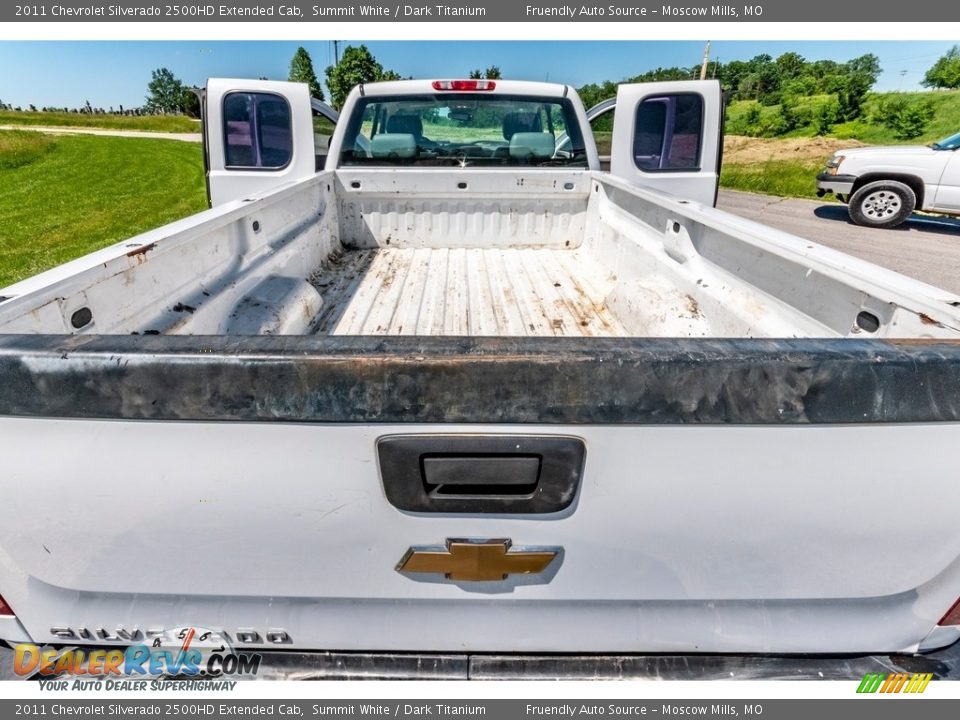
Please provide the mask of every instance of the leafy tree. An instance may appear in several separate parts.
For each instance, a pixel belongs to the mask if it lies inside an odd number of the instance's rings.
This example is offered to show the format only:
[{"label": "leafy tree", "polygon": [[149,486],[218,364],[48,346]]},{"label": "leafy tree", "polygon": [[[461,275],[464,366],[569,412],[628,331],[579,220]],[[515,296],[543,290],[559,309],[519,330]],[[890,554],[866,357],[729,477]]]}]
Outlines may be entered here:
[{"label": "leafy tree", "polygon": [[331,103],[337,110],[341,109],[351,89],[358,84],[401,78],[398,74],[392,71],[386,71],[370,52],[364,44],[357,47],[349,46],[345,49],[340,61],[335,65],[328,66],[325,71],[326,83],[331,95]]},{"label": "leafy tree", "polygon": [[849,75],[863,76],[869,83],[869,87],[875,84],[881,73],[881,69],[878,57],[873,54],[865,54],[849,61],[843,66],[845,71]]},{"label": "leafy tree", "polygon": [[815,78],[809,75],[802,75],[802,76],[785,81],[782,87],[782,95],[786,98],[794,98],[813,95],[817,94],[817,83]]},{"label": "leafy tree", "polygon": [[741,61],[732,61],[725,64],[721,64],[718,70],[717,75],[721,83],[722,88],[730,95],[731,99],[739,99],[738,90],[743,79],[749,72],[750,69],[748,63]]},{"label": "leafy tree", "polygon": [[760,137],[776,137],[782,135],[791,130],[791,128],[788,124],[788,120],[781,110],[775,109],[776,110],[763,118],[758,129]]},{"label": "leafy tree", "polygon": [[756,126],[760,121],[762,109],[758,103],[754,102],[748,107],[743,116],[743,122],[748,126]]},{"label": "leafy tree", "polygon": [[960,46],[954,45],[946,54],[939,58],[936,62],[926,73],[922,84],[927,87],[955,89],[960,88]]},{"label": "leafy tree", "polygon": [[831,90],[837,95],[838,109],[838,121],[848,121],[860,117],[863,113],[863,104],[870,89],[875,83],[881,72],[878,57],[872,54],[867,54],[855,58],[840,66],[840,74],[831,79]]},{"label": "leafy tree", "polygon": [[[199,118],[201,113],[199,97],[194,88],[185,86],[181,96],[180,107],[182,112],[187,115],[194,118]],[[122,113],[122,105],[121,110]]]},{"label": "leafy tree", "polygon": [[699,67],[695,68],[671,67],[667,68],[657,67],[656,69],[646,72],[628,79],[625,81],[632,83],[650,82],[674,80],[688,80],[695,76],[699,71]]},{"label": "leafy tree", "polygon": [[606,81],[600,85],[592,83],[584,86],[577,91],[584,105],[588,109],[609,98],[617,95],[617,83],[610,81]]},{"label": "leafy tree", "polygon": [[152,78],[148,85],[148,94],[146,98],[146,109],[151,112],[168,113],[181,113],[185,87],[182,82],[174,76],[168,68],[160,68],[152,72]]},{"label": "leafy tree", "polygon": [[800,54],[793,52],[787,52],[777,58],[775,62],[777,67],[781,82],[795,79],[804,73],[807,65],[806,61]]},{"label": "leafy tree", "polygon": [[855,119],[862,115],[863,103],[872,84],[868,76],[861,74],[852,74],[842,78],[837,87],[836,93],[838,105],[838,120],[847,121]]},{"label": "leafy tree", "polygon": [[902,139],[912,139],[920,136],[925,132],[929,123],[935,115],[933,104],[928,100],[909,104],[899,115],[895,124],[895,137]]},{"label": "leafy tree", "polygon": [[739,119],[731,129],[734,134],[739,134],[751,136],[758,136],[760,133],[760,124],[762,113],[762,109],[759,103],[753,101],[747,107]]},{"label": "leafy tree", "polygon": [[833,124],[838,120],[839,108],[837,99],[831,98],[828,102],[821,104],[816,110],[813,115],[813,125],[816,135],[820,136],[828,134],[832,128]]},{"label": "leafy tree", "polygon": [[780,70],[769,54],[760,54],[746,63],[746,68],[737,88],[738,99],[754,99],[765,105],[771,105],[778,104],[780,99],[779,93],[781,81],[781,75]]},{"label": "leafy tree", "polygon": [[838,74],[840,70],[840,64],[832,60],[817,60],[812,63],[811,71],[816,77],[825,78]]},{"label": "leafy tree", "polygon": [[479,69],[474,69],[469,72],[468,79],[502,79],[502,74],[500,68],[496,64],[483,71]]},{"label": "leafy tree", "polygon": [[[866,54],[842,63],[831,60],[808,61],[797,53],[787,52],[774,59],[770,54],[760,54],[746,61],[738,60],[716,65],[713,73],[719,80],[729,101],[754,101],[756,105],[748,105],[729,125],[732,134],[777,135],[808,126],[821,134],[829,131],[834,123],[856,119],[863,115],[865,101],[881,71],[879,60],[875,54]],[[660,67],[629,78],[623,82],[645,82],[661,80],[688,79],[697,75],[700,69],[699,65],[691,68],[677,67]],[[589,84],[578,90],[585,105],[589,107],[616,94],[616,83],[608,82]],[[817,95],[832,96],[827,104],[799,100]],[[960,60],[960,45],[955,55]]]},{"label": "leafy tree", "polygon": [[884,125],[894,131],[894,136],[898,139],[913,139],[923,134],[935,113],[933,103],[928,99],[924,99],[912,101],[901,95],[897,95],[882,100],[876,114],[879,121]]},{"label": "leafy tree", "polygon": [[800,113],[794,100],[785,98],[782,103],[779,110],[779,115],[784,133],[789,132],[799,127],[804,124],[804,116]]},{"label": "leafy tree", "polygon": [[292,82],[299,82],[307,84],[310,92],[311,96],[321,100],[325,99],[324,95],[314,69],[311,58],[308,52],[304,47],[300,46],[297,49],[291,61],[288,79]]},{"label": "leafy tree", "polygon": [[[875,83],[880,71],[879,62],[876,56],[871,54],[864,55],[842,64],[829,60],[807,61],[797,53],[789,52],[781,55],[775,61],[770,55],[761,54],[748,61],[733,61],[717,68],[716,73],[724,89],[733,100],[756,100],[766,106],[777,105],[791,98],[808,95],[844,92],[862,95]],[[859,112],[860,106],[855,95],[844,101],[845,112],[855,114]]]}]

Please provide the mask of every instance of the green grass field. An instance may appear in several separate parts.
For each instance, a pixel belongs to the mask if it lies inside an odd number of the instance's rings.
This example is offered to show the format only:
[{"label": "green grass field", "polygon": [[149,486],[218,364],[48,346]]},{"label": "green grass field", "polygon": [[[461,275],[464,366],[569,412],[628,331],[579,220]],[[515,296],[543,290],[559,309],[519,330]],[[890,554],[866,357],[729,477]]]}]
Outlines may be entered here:
[{"label": "green grass field", "polygon": [[105,114],[91,114],[52,112],[28,112],[0,111],[0,126],[72,127],[150,131],[155,132],[200,132],[200,122],[184,116],[125,116]]},{"label": "green grass field", "polygon": [[56,142],[53,137],[39,133],[19,131],[0,132],[0,169],[14,169],[34,162],[56,147]]},{"label": "green grass field", "polygon": [[0,283],[1,287],[155,227],[206,209],[201,145],[168,140],[88,136],[51,136],[19,131],[0,131],[0,262]]},{"label": "green grass field", "polygon": [[[721,187],[756,193],[779,196],[816,199],[815,175],[823,168],[823,163],[818,161],[778,160],[771,160],[763,163],[737,164],[723,164],[720,181]],[[824,201],[832,199],[829,195]]]}]

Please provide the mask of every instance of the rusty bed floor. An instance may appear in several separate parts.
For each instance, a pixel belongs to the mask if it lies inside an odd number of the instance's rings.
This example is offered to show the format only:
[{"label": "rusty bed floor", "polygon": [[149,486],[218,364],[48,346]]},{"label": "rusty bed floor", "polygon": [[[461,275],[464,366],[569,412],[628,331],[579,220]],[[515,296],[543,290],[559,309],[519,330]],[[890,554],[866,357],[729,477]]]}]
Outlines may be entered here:
[{"label": "rusty bed floor", "polygon": [[603,301],[615,283],[615,276],[583,251],[522,248],[490,249],[383,248],[349,251],[331,259],[309,278],[323,296],[323,308],[314,323],[315,332],[322,334],[362,335],[579,336],[624,336],[628,334]]}]

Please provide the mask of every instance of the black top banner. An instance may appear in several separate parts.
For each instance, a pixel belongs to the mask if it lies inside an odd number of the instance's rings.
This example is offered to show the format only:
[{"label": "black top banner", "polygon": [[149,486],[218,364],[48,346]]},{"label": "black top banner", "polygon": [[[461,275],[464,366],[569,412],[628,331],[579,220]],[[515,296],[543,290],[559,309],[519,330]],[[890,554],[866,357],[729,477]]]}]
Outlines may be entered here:
[{"label": "black top banner", "polygon": [[526,2],[522,0],[490,0],[413,4],[390,2],[357,2],[349,0],[287,0],[280,2],[241,0],[225,3],[213,2],[163,3],[144,0],[64,0],[31,4],[4,4],[0,9],[0,22],[102,22],[106,21],[269,22],[446,22],[457,21],[480,22],[735,22],[865,21],[876,22],[942,22],[960,19],[960,3],[944,3],[940,0],[913,0],[909,3],[899,3],[892,0],[871,0],[867,14],[865,3],[837,3],[833,0],[780,0],[755,4],[692,2],[652,2],[645,0],[618,0],[614,2]]}]

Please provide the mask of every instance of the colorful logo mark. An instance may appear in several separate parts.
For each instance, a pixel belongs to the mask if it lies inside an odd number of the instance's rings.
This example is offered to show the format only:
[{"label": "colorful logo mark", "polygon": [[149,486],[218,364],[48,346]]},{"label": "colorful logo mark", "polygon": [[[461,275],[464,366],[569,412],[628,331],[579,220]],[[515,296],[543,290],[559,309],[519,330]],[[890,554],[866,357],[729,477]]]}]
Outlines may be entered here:
[{"label": "colorful logo mark", "polygon": [[879,673],[867,673],[855,692],[860,693],[923,693],[933,676],[933,673],[893,673],[889,674]]},{"label": "colorful logo mark", "polygon": [[213,677],[257,674],[261,658],[260,654],[236,653],[222,634],[203,628],[185,627],[171,630],[148,631],[151,637],[147,643],[140,643],[121,648],[69,648],[61,650],[40,647],[33,644],[18,644],[14,650],[14,671],[16,675],[26,677],[37,675],[45,677],[68,675],[101,677],[118,676],[162,676]]}]

